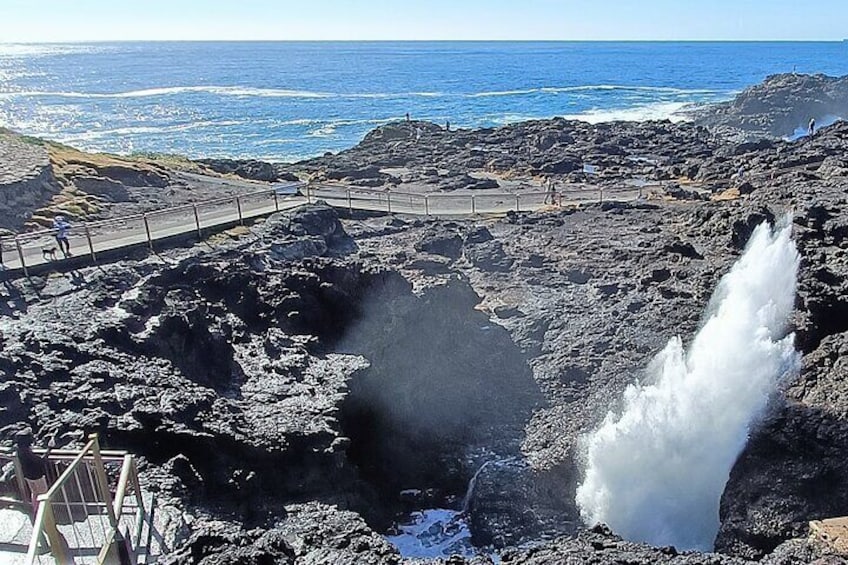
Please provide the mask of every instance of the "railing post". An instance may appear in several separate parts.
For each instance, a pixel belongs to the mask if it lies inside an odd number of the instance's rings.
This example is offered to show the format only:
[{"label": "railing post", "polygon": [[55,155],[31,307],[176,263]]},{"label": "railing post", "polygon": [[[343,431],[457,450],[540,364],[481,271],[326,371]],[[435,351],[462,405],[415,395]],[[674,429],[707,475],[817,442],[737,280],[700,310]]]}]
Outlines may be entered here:
[{"label": "railing post", "polygon": [[279,207],[279,203],[277,191],[275,188],[273,191],[274,202],[276,211],[279,212],[280,208]]},{"label": "railing post", "polygon": [[392,211],[391,209],[390,192],[388,192],[386,193],[387,199],[387,211],[390,215]]},{"label": "railing post", "polygon": [[520,212],[520,198],[518,194],[516,194],[515,197],[515,202],[516,212]]},{"label": "railing post", "polygon": [[244,225],[243,215],[242,212],[241,201],[239,196],[236,197],[236,202],[239,221],[240,225]]},{"label": "railing post", "polygon": [[196,229],[197,233],[199,239],[202,238],[201,228],[199,218],[198,208],[196,204],[194,204],[193,207],[193,211],[196,225]]},{"label": "railing post", "polygon": [[602,203],[603,201],[603,188],[601,187],[599,187],[599,203]]},{"label": "railing post", "polygon": [[153,242],[152,238],[147,214],[143,214],[143,220],[145,228],[147,238],[150,250],[152,252],[154,251],[153,246]]},{"label": "railing post", "polygon": [[72,563],[70,552],[66,541],[57,528],[55,516],[52,507],[52,503],[46,494],[42,494],[38,496],[39,508],[44,507],[44,513],[43,530],[48,540],[50,551],[57,565],[63,565],[68,563]]},{"label": "railing post", "polygon": [[107,516],[112,529],[117,532],[118,524],[109,487],[108,480],[100,453],[99,442],[97,434],[92,434],[88,437],[92,442],[91,451],[95,469],[94,469],[102,499],[107,511]]},{"label": "railing post", "polygon": [[22,249],[18,236],[15,236],[15,242],[22,268],[26,277],[29,278],[28,271],[25,261],[24,255]]},{"label": "railing post", "polygon": [[429,196],[425,194],[424,196],[425,208],[425,215],[430,216],[429,200]]},{"label": "railing post", "polygon": [[471,204],[472,214],[476,214],[476,208],[475,195],[471,195]]},{"label": "railing post", "polygon": [[348,206],[349,214],[352,215],[352,198],[351,191],[348,187],[348,189],[346,189],[347,202]]},{"label": "railing post", "polygon": [[96,257],[94,248],[88,225],[85,225],[85,233],[89,247],[91,257],[93,262],[96,262]]},{"label": "railing post", "polygon": [[115,493],[115,498],[113,502],[113,509],[116,516],[120,516],[127,490],[131,477],[132,456],[128,454],[123,457],[120,474]]},{"label": "railing post", "polygon": [[31,501],[31,495],[24,479],[23,470],[16,450],[13,460],[13,463],[15,471],[15,476],[22,502]]}]

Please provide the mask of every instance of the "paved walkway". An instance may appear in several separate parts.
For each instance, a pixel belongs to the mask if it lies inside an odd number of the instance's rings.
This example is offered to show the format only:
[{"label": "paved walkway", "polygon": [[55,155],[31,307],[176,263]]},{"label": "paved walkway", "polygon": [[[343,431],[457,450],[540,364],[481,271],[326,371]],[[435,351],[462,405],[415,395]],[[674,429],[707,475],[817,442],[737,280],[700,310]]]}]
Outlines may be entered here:
[{"label": "paved walkway", "polygon": [[[502,214],[512,210],[525,211],[536,210],[544,206],[545,194],[540,192],[510,193],[421,194],[365,189],[340,185],[317,185],[307,188],[301,185],[298,194],[291,194],[296,186],[276,191],[272,189],[253,193],[157,211],[146,214],[76,225],[72,227],[69,239],[72,258],[94,261],[104,252],[146,245],[156,248],[156,243],[168,238],[200,232],[202,236],[246,220],[294,208],[311,201],[322,200],[335,207],[343,209],[417,215],[458,216],[480,214]],[[3,265],[11,272],[23,272],[22,261],[29,268],[65,260],[50,229],[0,241]],[[567,194],[564,205],[598,201],[597,189],[580,194]],[[616,192],[616,200],[636,200],[639,190]]]}]

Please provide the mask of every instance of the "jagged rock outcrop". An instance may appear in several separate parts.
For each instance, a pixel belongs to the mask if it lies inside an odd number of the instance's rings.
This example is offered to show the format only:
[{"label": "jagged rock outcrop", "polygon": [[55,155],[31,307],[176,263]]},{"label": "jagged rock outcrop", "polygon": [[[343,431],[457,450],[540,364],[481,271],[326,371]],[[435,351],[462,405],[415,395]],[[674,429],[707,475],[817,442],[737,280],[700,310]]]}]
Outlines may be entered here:
[{"label": "jagged rock outcrop", "polygon": [[39,144],[18,136],[0,130],[0,228],[16,230],[23,226],[30,217],[32,211],[42,206],[61,190],[55,178],[48,154],[44,147]]},{"label": "jagged rock outcrop", "polygon": [[503,189],[501,179],[546,176],[551,175],[564,182],[584,183],[586,179],[581,166],[586,163],[597,166],[601,174],[594,182],[618,181],[635,177],[667,179],[696,175],[702,161],[713,154],[718,145],[707,129],[689,124],[662,122],[592,124],[556,118],[551,120],[535,120],[494,128],[448,131],[434,124],[420,122],[387,124],[370,132],[360,144],[339,154],[320,157],[283,167],[317,179],[342,180],[368,186],[394,187],[425,192],[479,191]]},{"label": "jagged rock outcrop", "polygon": [[[575,147],[606,161],[610,178],[648,167],[720,180],[745,167],[746,193],[727,199],[594,204],[576,208],[453,221],[375,217],[342,221],[333,210],[318,204],[273,217],[211,252],[206,246],[162,252],[166,261],[143,259],[34,282],[3,287],[0,362],[0,438],[7,440],[23,423],[33,426],[42,441],[57,435],[60,444],[81,440],[86,432],[101,431],[105,445],[131,449],[143,456],[142,476],[166,503],[178,504],[193,516],[193,533],[172,557],[173,562],[398,563],[401,557],[378,536],[401,512],[435,506],[464,507],[475,543],[505,548],[533,541],[538,547],[509,550],[503,563],[592,562],[744,563],[755,557],[768,564],[828,562],[827,550],[804,541],[807,520],[848,513],[848,448],[844,423],[848,407],[842,359],[848,334],[848,260],[843,250],[848,222],[844,193],[848,126],[836,123],[805,143],[729,143],[706,137],[702,128],[659,123],[597,127],[553,119],[474,133],[422,128],[421,143],[438,140],[436,159],[463,159],[461,166],[436,170],[435,176],[488,162],[486,152],[511,151],[509,167],[528,173],[578,156]],[[803,361],[802,373],[779,393],[731,472],[721,505],[720,556],[626,543],[602,528],[587,532],[575,504],[574,490],[581,477],[579,437],[598,424],[671,337],[692,337],[716,283],[738,258],[757,223],[789,215],[803,260],[793,326]],[[426,150],[409,150],[402,126],[386,129],[349,153],[312,162],[347,172],[423,164]],[[636,158],[644,151],[663,157],[649,164]],[[533,151],[517,146],[522,136],[533,141]]]},{"label": "jagged rock outcrop", "polygon": [[251,159],[245,159],[241,160],[217,158],[215,159],[199,159],[195,161],[218,173],[235,175],[250,180],[267,182],[286,181],[297,181],[299,177],[279,171],[273,164],[267,162]]},{"label": "jagged rock outcrop", "polygon": [[848,76],[832,77],[821,74],[811,75],[791,73],[770,75],[760,84],[747,88],[730,102],[711,105],[699,112],[696,122],[731,138],[754,140],[758,138],[783,138],[793,136],[797,129],[805,130],[811,118],[815,118],[820,126],[830,124],[835,120],[848,118]]}]

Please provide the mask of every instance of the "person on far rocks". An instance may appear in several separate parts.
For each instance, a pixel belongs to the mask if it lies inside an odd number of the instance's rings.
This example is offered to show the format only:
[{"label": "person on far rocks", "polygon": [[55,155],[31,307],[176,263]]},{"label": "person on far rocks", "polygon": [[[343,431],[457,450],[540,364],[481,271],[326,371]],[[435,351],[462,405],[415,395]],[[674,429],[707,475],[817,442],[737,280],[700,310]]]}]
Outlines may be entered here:
[{"label": "person on far rocks", "polygon": [[71,256],[68,235],[71,226],[62,215],[57,215],[54,219],[53,224],[53,228],[55,231],[55,238],[60,249],[65,257]]},{"label": "person on far rocks", "polygon": [[813,137],[815,133],[816,123],[815,118],[811,118],[809,123],[808,130],[809,137]]},{"label": "person on far rocks", "polygon": [[406,122],[410,122],[411,120],[410,114],[408,112],[405,114],[405,118]]},{"label": "person on far rocks", "polygon": [[451,126],[450,121],[446,121],[445,129],[449,132],[451,128]]},{"label": "person on far rocks", "polygon": [[548,204],[550,199],[550,204],[552,205],[556,204],[556,199],[557,195],[554,180],[550,177],[546,177],[543,181],[543,187],[545,190],[545,195],[544,204]]}]

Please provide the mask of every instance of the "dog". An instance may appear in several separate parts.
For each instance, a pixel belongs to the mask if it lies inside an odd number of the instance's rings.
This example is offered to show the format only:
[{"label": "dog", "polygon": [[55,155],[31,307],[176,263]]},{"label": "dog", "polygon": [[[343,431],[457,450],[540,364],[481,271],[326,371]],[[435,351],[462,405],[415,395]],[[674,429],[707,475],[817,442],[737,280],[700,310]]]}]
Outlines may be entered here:
[{"label": "dog", "polygon": [[57,249],[54,245],[53,247],[48,247],[42,248],[42,255],[44,260],[55,261],[57,260]]}]

